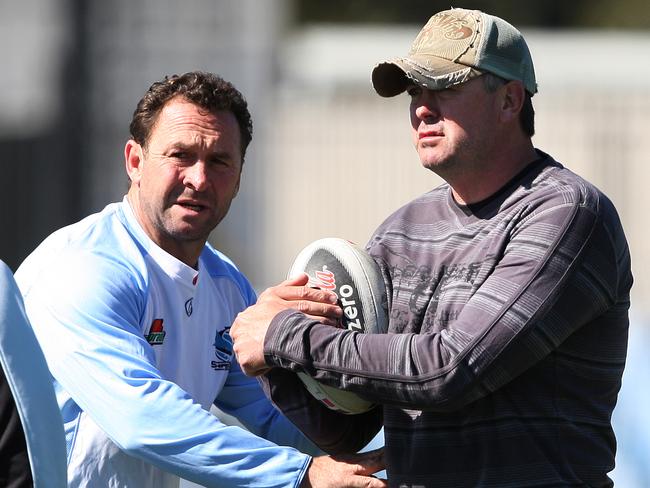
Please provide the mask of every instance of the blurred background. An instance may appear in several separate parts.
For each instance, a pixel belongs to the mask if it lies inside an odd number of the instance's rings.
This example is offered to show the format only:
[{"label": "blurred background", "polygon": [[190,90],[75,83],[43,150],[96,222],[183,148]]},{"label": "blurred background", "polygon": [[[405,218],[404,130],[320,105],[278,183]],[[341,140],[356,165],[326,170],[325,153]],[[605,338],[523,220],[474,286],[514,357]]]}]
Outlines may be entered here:
[{"label": "blurred background", "polygon": [[[393,210],[441,182],[435,175],[422,169],[410,142],[406,96],[383,100],[373,92],[370,82],[371,67],[385,58],[405,54],[418,31],[434,12],[450,8],[448,1],[312,0],[20,0],[0,0],[0,192],[0,256],[14,271],[27,254],[49,233],[121,198],[127,189],[122,155],[132,111],[150,84],[166,75],[198,69],[217,72],[235,84],[247,97],[254,119],[254,138],[244,166],[242,188],[227,218],[211,236],[212,243],[236,261],[258,291],[283,279],[295,254],[310,241],[327,236],[343,237],[364,244],[375,227]],[[536,67],[539,91],[533,100],[537,115],[535,145],[600,187],[617,205],[630,243],[635,277],[629,359],[614,422],[620,446],[613,478],[621,488],[650,487],[650,315],[649,226],[643,201],[650,169],[650,3],[645,0],[528,0],[467,1],[456,7],[477,8],[502,17],[520,28],[528,41]]]}]

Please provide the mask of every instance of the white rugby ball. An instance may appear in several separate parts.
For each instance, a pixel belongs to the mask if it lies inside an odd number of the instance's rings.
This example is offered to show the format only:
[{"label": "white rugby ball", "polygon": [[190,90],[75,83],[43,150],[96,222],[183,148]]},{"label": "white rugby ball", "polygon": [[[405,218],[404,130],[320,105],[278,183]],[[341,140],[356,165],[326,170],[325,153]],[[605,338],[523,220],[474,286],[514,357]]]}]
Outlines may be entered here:
[{"label": "white rugby ball", "polygon": [[[388,330],[387,299],[385,284],[379,267],[365,250],[346,240],[338,238],[325,238],[312,242],[299,253],[287,274],[291,278],[305,272],[309,277],[309,286],[330,290],[336,293],[339,298],[339,303],[344,313],[342,324],[347,329],[363,333],[384,333]],[[374,404],[363,399],[353,393],[337,389],[320,383],[305,373],[297,373],[307,390],[318,400],[329,408],[347,414],[359,414],[374,408]]]}]

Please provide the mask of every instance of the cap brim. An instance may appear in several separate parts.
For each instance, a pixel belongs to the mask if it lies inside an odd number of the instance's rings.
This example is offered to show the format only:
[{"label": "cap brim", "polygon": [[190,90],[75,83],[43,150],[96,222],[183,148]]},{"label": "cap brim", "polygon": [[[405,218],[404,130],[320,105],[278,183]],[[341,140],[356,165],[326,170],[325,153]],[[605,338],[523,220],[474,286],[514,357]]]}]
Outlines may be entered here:
[{"label": "cap brim", "polygon": [[398,58],[378,64],[372,71],[372,79],[373,87],[380,96],[387,97],[392,97],[404,92],[409,85],[414,84],[434,90],[441,90],[468,81],[482,73],[472,67],[431,56],[425,58],[412,57],[408,58]]}]

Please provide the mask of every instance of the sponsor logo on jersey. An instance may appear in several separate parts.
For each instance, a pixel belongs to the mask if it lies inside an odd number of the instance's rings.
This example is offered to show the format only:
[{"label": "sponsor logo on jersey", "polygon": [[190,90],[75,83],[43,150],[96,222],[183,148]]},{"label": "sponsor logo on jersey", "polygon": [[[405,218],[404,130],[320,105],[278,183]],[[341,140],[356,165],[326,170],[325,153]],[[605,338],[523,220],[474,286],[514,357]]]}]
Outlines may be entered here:
[{"label": "sponsor logo on jersey", "polygon": [[187,316],[189,317],[192,315],[193,309],[193,298],[189,298],[185,303],[185,311]]},{"label": "sponsor logo on jersey", "polygon": [[217,332],[214,343],[216,360],[211,361],[211,367],[216,370],[229,370],[231,366],[231,362],[233,351],[233,343],[229,333],[230,328],[228,327]]},{"label": "sponsor logo on jersey", "polygon": [[164,338],[166,333],[163,329],[163,319],[159,318],[153,320],[148,333],[145,338],[149,344],[154,345],[158,345],[163,344]]}]

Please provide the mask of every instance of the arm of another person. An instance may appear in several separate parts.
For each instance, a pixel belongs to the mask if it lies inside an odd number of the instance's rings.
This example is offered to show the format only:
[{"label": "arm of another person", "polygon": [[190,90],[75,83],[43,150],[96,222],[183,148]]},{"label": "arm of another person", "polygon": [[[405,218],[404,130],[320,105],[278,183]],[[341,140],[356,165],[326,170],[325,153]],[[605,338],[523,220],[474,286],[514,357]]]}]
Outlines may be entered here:
[{"label": "arm of another person", "polygon": [[604,222],[605,212],[597,212],[598,206],[584,205],[580,198],[566,202],[558,191],[555,200],[519,222],[493,271],[469,300],[449,328],[436,333],[410,334],[364,335],[323,326],[294,311],[279,312],[272,321],[264,340],[265,364],[297,371],[305,371],[326,384],[361,393],[368,399],[380,403],[411,408],[445,411],[454,410],[498,389],[541,360],[581,327],[610,310],[618,310],[625,315],[631,279],[627,247],[616,217],[608,216],[609,222]]}]

